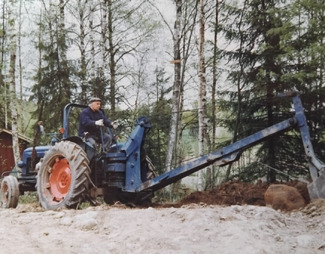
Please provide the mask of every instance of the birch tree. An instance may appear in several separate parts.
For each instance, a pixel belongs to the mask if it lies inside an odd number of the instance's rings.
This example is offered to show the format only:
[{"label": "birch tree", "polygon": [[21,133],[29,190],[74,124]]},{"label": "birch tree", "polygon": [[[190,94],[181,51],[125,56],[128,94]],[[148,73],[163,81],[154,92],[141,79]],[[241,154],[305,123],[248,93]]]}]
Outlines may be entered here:
[{"label": "birch tree", "polygon": [[5,68],[6,64],[5,63],[7,59],[7,48],[6,50],[8,40],[7,37],[7,33],[5,32],[7,29],[7,20],[6,16],[7,14],[6,10],[7,6],[7,2],[3,1],[1,4],[1,19],[0,38],[1,43],[0,48],[0,56],[1,54],[0,63],[0,79],[1,97],[3,105],[4,106],[0,109],[3,116],[0,120],[2,127],[6,128],[7,130],[8,126],[8,105],[7,107],[8,101],[7,95],[8,93],[7,82],[5,82]]},{"label": "birch tree", "polygon": [[94,21],[95,9],[94,2],[93,0],[89,0],[88,2],[89,14],[89,35],[90,53],[90,69],[89,73],[90,77],[89,76],[90,83],[94,81],[95,79],[96,73],[95,54],[95,47],[94,32],[95,34]]},{"label": "birch tree", "polygon": [[[107,54],[109,50],[110,56],[112,56],[111,48],[113,50],[112,31],[112,0],[105,0],[101,2],[100,1],[101,21],[100,19],[101,25],[101,33],[100,46],[101,60],[102,64],[99,68],[99,72],[100,88],[103,92],[105,89],[105,84],[106,80],[110,80],[110,91],[114,90],[115,82],[115,69],[111,70],[110,69],[111,64],[108,63]],[[111,106],[111,111],[114,112],[115,110],[115,98],[110,98]],[[106,70],[110,70],[110,79],[107,74],[105,77]],[[107,40],[109,44],[110,42],[110,46],[107,45]],[[108,35],[108,40],[107,38]]]},{"label": "birch tree", "polygon": [[[80,53],[80,66],[75,67],[78,69],[76,75],[78,80],[80,92],[77,96],[76,100],[78,100],[84,104],[88,103],[89,96],[94,95],[96,96],[103,95],[104,85],[104,78],[105,68],[107,68],[106,58],[107,52],[106,39],[107,21],[107,8],[104,8],[108,1],[98,3],[92,0],[79,0],[70,4],[70,14],[74,16],[79,29],[74,30],[76,37],[74,41]],[[101,32],[96,30],[97,29],[96,20],[98,23],[100,19],[101,24],[100,26]],[[102,18],[98,18],[97,21],[94,17],[99,13]],[[96,34],[101,34],[100,38],[96,41]],[[100,13],[96,8],[100,5]],[[96,59],[98,63],[98,69],[96,69]],[[98,52],[100,52],[99,57],[97,56]]]},{"label": "birch tree", "polygon": [[70,69],[68,65],[67,54],[67,49],[66,34],[67,32],[65,26],[65,14],[66,4],[70,1],[68,0],[59,0],[59,6],[58,4],[59,12],[59,31],[57,47],[59,59],[61,60],[58,65],[59,71],[59,88],[63,93],[65,95],[62,99],[62,103],[64,104],[70,101],[71,95]]},{"label": "birch tree", "polygon": [[[220,69],[218,65],[220,56],[219,55],[218,45],[219,39],[219,32],[220,28],[219,21],[219,15],[221,6],[225,0],[218,0],[216,1],[211,1],[212,7],[213,12],[214,10],[214,20],[212,20],[212,30],[213,34],[212,49],[212,74],[211,97],[211,123],[212,125],[211,148],[213,151],[216,147],[217,132],[216,132],[218,123],[217,122],[217,99],[216,101],[217,93],[217,83],[219,72],[218,74],[218,69]],[[211,172],[208,176],[207,188],[211,188],[214,187],[217,179],[216,178],[217,166],[211,165],[212,169]]]},{"label": "birch tree", "polygon": [[[205,38],[205,9],[204,11],[205,2],[204,0],[200,0],[200,13],[199,24],[200,28],[199,35],[199,81],[200,79],[198,105],[199,106],[198,111],[199,133],[199,156],[203,156],[207,150],[206,145],[208,136],[207,133],[207,113],[206,100],[207,102],[206,93],[206,73],[205,58],[204,54],[205,52],[204,48]],[[203,190],[203,172],[201,169],[198,173],[198,190],[201,191]]]},{"label": "birch tree", "polygon": [[100,50],[102,69],[99,66],[99,81],[96,85],[100,87],[100,89],[97,88],[96,93],[98,93],[108,101],[110,105],[110,116],[114,119],[115,112],[119,103],[124,97],[123,81],[126,81],[131,74],[129,71],[130,68],[125,68],[127,62],[135,60],[134,55],[145,42],[149,41],[156,26],[149,11],[146,7],[146,1],[142,0],[132,1],[120,0],[122,1],[105,0],[100,3],[100,27],[99,31],[100,37]]},{"label": "birch tree", "polygon": [[172,101],[172,111],[170,123],[170,127],[168,143],[168,148],[166,158],[166,171],[170,170],[172,165],[173,155],[175,150],[175,146],[177,138],[177,134],[179,114],[179,109],[181,82],[181,51],[180,47],[181,43],[181,29],[182,7],[182,0],[175,0],[176,8],[176,18],[174,26],[173,38],[174,72],[174,79]]},{"label": "birch tree", "polygon": [[22,55],[22,49],[21,40],[23,35],[22,26],[23,21],[22,18],[22,3],[20,0],[19,4],[19,8],[18,23],[19,23],[18,28],[18,52],[19,58],[18,62],[19,74],[19,102],[18,109],[19,107],[18,114],[18,120],[19,120],[18,124],[18,128],[24,135],[25,130],[25,126],[24,119],[21,115],[21,113],[23,110],[23,74]]},{"label": "birch tree", "polygon": [[81,66],[79,74],[81,81],[81,102],[86,103],[87,101],[87,68],[86,47],[86,26],[85,21],[87,17],[86,13],[87,9],[86,1],[80,1],[82,0],[78,1],[78,8],[79,28],[80,32],[79,39],[79,46],[81,61],[80,61]]},{"label": "birch tree", "polygon": [[192,78],[186,78],[187,71],[188,67],[188,63],[190,63],[190,56],[192,51],[194,51],[195,45],[192,43],[195,32],[197,20],[198,6],[198,0],[194,4],[190,1],[188,1],[183,4],[183,15],[182,19],[184,20],[183,25],[181,29],[182,32],[181,37],[182,37],[181,44],[181,57],[182,61],[181,72],[181,79],[180,90],[179,103],[178,124],[177,129],[178,127],[176,150],[176,155],[177,159],[176,161],[176,165],[180,165],[184,158],[184,152],[182,139],[184,130],[183,123],[183,118],[184,96],[184,92],[187,81]]},{"label": "birch tree", "polygon": [[15,77],[16,67],[15,69],[16,61],[16,50],[17,46],[16,37],[15,20],[15,16],[13,12],[16,2],[15,0],[11,0],[8,4],[8,15],[9,27],[10,49],[10,65],[9,69],[10,95],[11,122],[12,136],[12,143],[15,165],[16,167],[20,159],[19,143],[18,134],[17,104],[18,105],[16,94],[16,90],[15,85],[16,87]]},{"label": "birch tree", "polygon": [[[166,26],[169,30],[173,40],[173,59],[171,62],[174,66],[174,71],[173,73],[174,77],[172,91],[171,116],[169,126],[168,142],[165,163],[165,170],[168,171],[175,165],[179,165],[184,158],[182,152],[182,136],[183,128],[182,123],[183,117],[184,87],[187,82],[186,78],[187,68],[190,62],[190,57],[194,49],[193,40],[197,17],[197,1],[189,1],[175,0],[175,12],[176,16],[174,24],[174,28],[171,28],[163,13],[159,10],[155,4],[150,2],[152,6],[156,9]],[[173,185],[172,187],[169,189],[173,189]]]}]

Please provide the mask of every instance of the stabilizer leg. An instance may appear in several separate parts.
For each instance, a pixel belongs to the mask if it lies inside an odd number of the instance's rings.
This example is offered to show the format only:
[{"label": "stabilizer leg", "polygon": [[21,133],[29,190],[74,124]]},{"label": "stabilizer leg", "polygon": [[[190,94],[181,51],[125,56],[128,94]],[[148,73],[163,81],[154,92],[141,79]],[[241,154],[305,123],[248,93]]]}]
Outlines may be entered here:
[{"label": "stabilizer leg", "polygon": [[313,180],[313,182],[308,185],[308,189],[309,193],[311,199],[324,198],[325,200],[325,173],[322,173],[320,176]]}]

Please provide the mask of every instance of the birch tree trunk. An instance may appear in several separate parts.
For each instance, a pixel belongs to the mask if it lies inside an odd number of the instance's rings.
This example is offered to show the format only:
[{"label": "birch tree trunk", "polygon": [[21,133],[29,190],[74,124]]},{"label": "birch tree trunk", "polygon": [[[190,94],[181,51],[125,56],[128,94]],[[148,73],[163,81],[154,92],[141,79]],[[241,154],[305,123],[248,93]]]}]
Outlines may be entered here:
[{"label": "birch tree trunk", "polygon": [[[114,81],[111,80],[115,77],[110,76],[109,78],[106,78],[106,74],[108,71],[108,67],[111,63],[109,61],[107,51],[112,49],[108,47],[107,35],[109,39],[112,36],[111,33],[112,32],[108,27],[112,21],[111,20],[111,16],[110,14],[112,5],[112,1],[110,0],[105,0],[100,2],[101,21],[101,30],[100,34],[101,38],[100,45],[100,50],[102,61],[102,62],[99,68],[99,75],[101,80],[101,84],[100,86],[104,93],[104,87],[106,91],[106,84],[104,85],[104,83],[109,82],[110,87]],[[114,102],[115,98],[109,98],[109,101],[111,105],[110,117],[112,118],[115,110],[115,106]]]},{"label": "birch tree trunk", "polygon": [[[179,165],[183,162],[184,156],[184,150],[182,146],[183,127],[182,124],[183,111],[184,99],[184,89],[185,83],[186,69],[192,47],[192,41],[193,35],[196,25],[197,19],[198,5],[197,0],[194,6],[193,5],[194,11],[190,9],[193,6],[186,5],[181,9],[185,8],[183,17],[184,23],[181,29],[184,31],[181,35],[182,39],[182,61],[180,89],[179,104],[178,128],[176,149],[177,151],[176,155],[177,157],[177,165]],[[189,12],[194,14],[189,16]]]},{"label": "birch tree trunk", "polygon": [[[183,3],[182,10],[182,26],[179,28],[182,32],[180,36],[181,38],[181,61],[182,61],[180,77],[179,98],[178,112],[177,129],[177,134],[176,138],[177,142],[174,149],[175,150],[174,154],[175,158],[173,161],[175,162],[175,166],[182,164],[185,158],[185,150],[183,144],[183,134],[184,128],[182,120],[183,120],[184,96],[184,91],[186,83],[186,72],[190,53],[196,45],[194,46],[192,43],[193,36],[196,26],[197,20],[198,6],[198,2],[195,0],[195,4],[187,2]],[[171,187],[173,192],[179,190],[181,187],[182,181],[181,179],[171,185]]]},{"label": "birch tree trunk", "polygon": [[15,6],[15,0],[11,0],[8,4],[8,12],[10,44],[10,66],[9,70],[10,90],[10,102],[11,114],[12,136],[12,144],[15,163],[15,168],[20,160],[19,142],[18,135],[17,107],[17,101],[15,85],[15,74],[16,54],[16,50],[17,46],[16,42],[15,25],[15,18],[13,14],[14,4]]},{"label": "birch tree trunk", "polygon": [[[4,94],[1,96],[3,96],[4,104],[4,118],[5,128],[8,129],[8,108],[7,87],[7,82],[5,82],[5,73],[3,67],[4,65],[5,67],[6,58],[5,60],[6,55],[5,54],[1,54],[0,66],[0,82],[1,88],[3,87]],[[2,41],[1,39],[0,41],[1,43],[1,49],[0,47],[1,52],[6,52],[6,47],[7,47],[6,43],[7,41],[6,37],[7,37],[4,33]],[[5,1],[4,0],[1,4],[2,13],[2,17],[5,17],[6,13],[5,13],[7,2]],[[4,22],[2,22],[1,30],[4,31],[6,31],[6,23]]]},{"label": "birch tree trunk", "polygon": [[[213,48],[213,64],[212,69],[213,67],[212,73],[213,77],[212,78],[212,92],[211,96],[212,112],[212,143],[211,145],[213,150],[215,149],[216,145],[216,130],[217,126],[216,111],[216,99],[217,77],[217,68],[218,50],[217,49],[218,41],[219,17],[219,0],[217,0],[215,4],[215,22]],[[210,177],[210,186],[211,188],[215,186],[216,179],[215,178],[216,166],[212,165],[212,171]]]},{"label": "birch tree trunk", "polygon": [[18,109],[19,107],[17,119],[19,121],[18,124],[18,130],[20,130],[22,134],[25,134],[25,126],[24,119],[21,114],[21,113],[23,110],[23,104],[22,106],[23,100],[23,76],[22,55],[21,37],[22,35],[22,3],[20,0],[19,5],[19,14],[18,18],[19,22],[18,37],[18,48],[19,62],[18,67],[19,65],[19,99],[17,107]]},{"label": "birch tree trunk", "polygon": [[63,75],[63,77],[61,77],[61,84],[60,88],[63,89],[66,100],[70,100],[71,96],[71,92],[69,78],[69,68],[67,58],[67,47],[66,40],[65,19],[65,6],[69,1],[70,0],[64,1],[66,0],[60,0],[59,5],[59,41],[58,45],[59,51],[59,55],[61,59],[61,65],[59,62],[59,68],[61,68],[61,75]]},{"label": "birch tree trunk", "polygon": [[212,73],[213,71],[212,90],[212,140],[212,146],[213,150],[215,148],[216,132],[216,128],[217,124],[216,119],[216,96],[217,76],[217,58],[218,60],[217,53],[218,36],[219,18],[219,0],[217,0],[215,6],[215,27],[214,31],[213,52],[213,67]]},{"label": "birch tree trunk", "polygon": [[[37,105],[39,114],[38,115],[38,120],[39,122],[42,118],[44,106],[44,101],[40,92],[39,90],[37,97],[38,104]],[[43,56],[41,47],[39,47],[38,52],[38,70],[40,70],[42,69],[42,62]],[[39,45],[41,43],[43,34],[43,27],[41,26],[39,26],[38,41]],[[37,80],[38,84],[40,84],[42,79],[42,75],[41,71],[39,71],[37,74]],[[39,23],[41,24],[43,16],[42,11],[41,11],[39,19]],[[36,133],[34,136],[34,146],[36,142]]]},{"label": "birch tree trunk", "polygon": [[20,0],[19,4],[19,8],[18,23],[19,23],[18,28],[18,39],[17,37],[18,43],[18,52],[19,58],[18,62],[19,70],[19,97],[22,102],[23,98],[23,87],[22,83],[23,75],[22,70],[21,49],[21,37],[22,29],[21,31],[22,25],[22,7],[22,3]]},{"label": "birch tree trunk", "polygon": [[[101,11],[102,15],[101,20],[101,45],[102,59],[103,63],[102,64],[103,68],[100,68],[100,76],[101,74],[104,81],[109,80],[109,92],[110,112],[110,116],[113,120],[115,115],[116,109],[116,61],[115,57],[116,53],[115,49],[116,45],[114,45],[113,38],[113,21],[114,23],[113,16],[113,2],[115,1],[109,0],[105,0],[101,5]],[[105,71],[103,70],[108,70],[109,74],[109,78],[105,79]]]},{"label": "birch tree trunk", "polygon": [[104,71],[107,65],[106,57],[107,51],[107,41],[106,37],[107,33],[108,13],[108,6],[111,7],[111,0],[105,0],[103,1],[102,1],[100,5],[101,5],[101,42],[100,46],[101,50],[102,64],[100,68],[100,75],[102,75],[103,80],[105,80],[104,73]]},{"label": "birch tree trunk", "polygon": [[90,50],[91,51],[90,58],[90,72],[89,70],[90,78],[91,82],[95,82],[96,67],[95,62],[95,50],[94,31],[94,8],[95,10],[93,0],[89,0],[88,5],[89,3],[89,27],[90,31],[89,32]]},{"label": "birch tree trunk", "polygon": [[176,4],[176,21],[175,21],[173,38],[174,46],[174,80],[172,100],[172,112],[170,124],[170,128],[168,144],[168,148],[166,158],[166,171],[170,171],[172,164],[173,156],[175,149],[175,145],[177,142],[177,131],[179,115],[180,88],[181,86],[181,66],[180,51],[181,33],[180,29],[181,29],[182,5],[182,0],[175,0]]},{"label": "birch tree trunk", "polygon": [[108,48],[109,55],[110,85],[110,92],[109,96],[111,104],[111,117],[114,119],[116,108],[116,63],[115,56],[116,52],[113,40],[113,17],[112,0],[109,0],[108,13],[108,38],[109,50]]},{"label": "birch tree trunk", "polygon": [[88,102],[87,101],[87,78],[86,80],[87,74],[86,54],[85,39],[86,35],[85,28],[85,17],[86,3],[81,1],[78,1],[78,7],[79,21],[80,37],[79,35],[80,41],[80,45],[81,65],[80,77],[81,79],[81,101],[84,103]]},{"label": "birch tree trunk", "polygon": [[63,0],[60,0],[59,5],[59,44],[61,52],[60,51],[60,56],[62,60],[63,67],[65,67],[67,61],[66,50],[66,45],[65,26],[65,4],[68,3]]},{"label": "birch tree trunk", "polygon": [[[199,44],[199,78],[200,82],[199,93],[198,113],[199,127],[199,156],[203,156],[206,150],[207,128],[206,115],[207,117],[206,100],[206,81],[205,60],[204,53],[205,31],[205,15],[204,6],[205,2],[204,0],[200,0],[200,16],[199,21],[200,25]],[[198,190],[201,191],[203,190],[203,169],[198,172]]]}]

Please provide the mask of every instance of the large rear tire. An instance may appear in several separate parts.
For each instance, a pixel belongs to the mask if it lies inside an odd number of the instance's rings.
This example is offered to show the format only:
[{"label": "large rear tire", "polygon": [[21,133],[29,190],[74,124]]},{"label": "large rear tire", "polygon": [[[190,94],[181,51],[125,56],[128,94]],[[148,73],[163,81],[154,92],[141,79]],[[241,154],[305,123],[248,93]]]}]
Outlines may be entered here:
[{"label": "large rear tire", "polygon": [[71,208],[76,208],[89,197],[90,175],[89,161],[88,160],[85,152],[80,146],[75,143],[68,141],[62,141],[55,144],[45,155],[41,164],[41,166],[37,176],[37,186],[36,186],[39,203],[44,209],[51,210],[57,209],[62,207]]},{"label": "large rear tire", "polygon": [[5,177],[4,178],[1,183],[1,207],[4,208],[16,208],[18,204],[19,198],[19,184],[17,178],[13,176],[10,175]]}]

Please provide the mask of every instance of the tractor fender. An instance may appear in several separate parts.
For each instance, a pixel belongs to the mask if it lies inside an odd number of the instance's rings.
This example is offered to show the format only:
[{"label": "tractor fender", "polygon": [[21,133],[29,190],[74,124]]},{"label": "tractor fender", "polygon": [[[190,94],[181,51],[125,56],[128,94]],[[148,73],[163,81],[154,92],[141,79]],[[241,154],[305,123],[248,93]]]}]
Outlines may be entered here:
[{"label": "tractor fender", "polygon": [[65,138],[64,141],[70,141],[77,144],[82,148],[84,148],[85,144],[85,143],[82,138],[81,138],[77,136],[70,136],[72,137]]},{"label": "tractor fender", "polygon": [[77,136],[73,136],[66,138],[62,141],[70,141],[77,144],[78,145],[86,152],[88,160],[90,161],[98,154],[96,150],[91,146],[85,142],[84,141],[83,139]]}]

